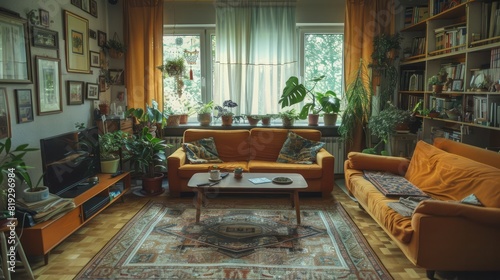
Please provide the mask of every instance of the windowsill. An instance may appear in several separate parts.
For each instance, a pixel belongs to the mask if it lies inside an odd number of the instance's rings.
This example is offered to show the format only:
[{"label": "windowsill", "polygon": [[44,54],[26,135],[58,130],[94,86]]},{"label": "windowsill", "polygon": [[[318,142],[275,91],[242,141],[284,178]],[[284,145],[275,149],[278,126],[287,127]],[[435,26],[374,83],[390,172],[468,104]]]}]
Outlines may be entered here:
[{"label": "windowsill", "polygon": [[275,128],[298,129],[316,129],[321,131],[323,137],[333,137],[338,136],[338,126],[325,126],[321,123],[317,126],[310,126],[305,122],[300,122],[295,124],[291,127],[283,127],[281,121],[271,122],[271,124],[265,126],[260,123],[257,125],[253,126],[246,123],[234,123],[230,126],[222,126],[219,120],[218,122],[213,123],[209,126],[200,126],[198,122],[189,122],[186,124],[182,124],[178,126],[166,126],[164,129],[164,136],[182,136],[186,129],[201,129],[224,130],[246,129],[259,128]]}]

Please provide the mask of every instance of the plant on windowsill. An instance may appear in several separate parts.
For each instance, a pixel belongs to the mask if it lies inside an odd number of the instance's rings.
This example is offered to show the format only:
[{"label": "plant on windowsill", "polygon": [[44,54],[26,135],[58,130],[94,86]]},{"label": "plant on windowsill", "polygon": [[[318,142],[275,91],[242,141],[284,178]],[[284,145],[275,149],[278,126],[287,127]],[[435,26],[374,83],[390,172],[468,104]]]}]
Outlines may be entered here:
[{"label": "plant on windowsill", "polygon": [[218,111],[217,118],[221,118],[223,127],[224,126],[231,126],[233,122],[234,113],[230,110],[233,108],[237,107],[238,105],[237,103],[231,100],[226,100],[223,102],[223,106],[217,105],[214,109]]},{"label": "plant on windowsill", "polygon": [[[399,109],[390,102],[389,101],[384,110],[380,111],[378,115],[371,116],[371,117],[368,123],[368,127],[370,130],[371,134],[379,138],[380,142],[376,144],[373,148],[368,148],[363,150],[364,154],[365,153],[377,154],[377,149],[380,144],[387,144],[390,136],[394,134],[399,130],[409,130],[409,122],[413,112],[411,111]],[[383,155],[388,155],[388,153],[384,150],[380,153]]]},{"label": "plant on windowsill", "polygon": [[167,122],[167,118],[165,114],[159,110],[158,106],[158,102],[152,99],[152,105],[145,104],[146,109],[138,108],[131,108],[126,111],[126,116],[130,116],[134,118],[137,125],[137,128],[133,130],[137,133],[140,133],[144,126],[148,128],[150,133],[154,136],[156,136],[156,131],[158,127],[163,128]]},{"label": "plant on windowsill", "polygon": [[296,120],[300,119],[299,114],[295,109],[296,108],[293,108],[282,111],[277,115],[282,119],[282,123],[284,127],[290,127],[294,125],[295,120]]},{"label": "plant on windowsill", "polygon": [[201,126],[209,126],[212,120],[212,113],[214,109],[214,105],[215,106],[213,101],[211,101],[207,103],[200,103],[198,108],[197,111],[197,119],[199,122]]}]

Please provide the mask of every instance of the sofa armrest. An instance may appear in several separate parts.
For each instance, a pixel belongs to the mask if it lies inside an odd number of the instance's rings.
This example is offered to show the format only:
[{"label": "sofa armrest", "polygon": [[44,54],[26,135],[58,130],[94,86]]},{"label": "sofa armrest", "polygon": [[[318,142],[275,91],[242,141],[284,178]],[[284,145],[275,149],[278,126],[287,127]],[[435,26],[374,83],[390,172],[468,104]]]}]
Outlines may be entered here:
[{"label": "sofa armrest", "polygon": [[452,201],[428,200],[423,200],[416,208],[414,212],[423,214],[444,217],[457,217],[466,219],[493,227],[500,228],[500,208],[475,206]]},{"label": "sofa armrest", "polygon": [[408,168],[410,162],[408,159],[401,157],[384,156],[378,155],[368,154],[357,152],[351,152],[348,154],[348,158],[345,165],[346,169],[366,170],[390,172],[395,174],[404,175]]},{"label": "sofa armrest", "polygon": [[319,166],[320,166],[322,170],[321,187],[322,196],[327,197],[332,192],[334,184],[334,167],[335,157],[325,149],[321,148],[316,157],[317,162]]},{"label": "sofa armrest", "polygon": [[179,175],[178,177],[178,172],[179,168],[187,163],[186,155],[182,147],[180,147],[170,155],[167,159],[168,176],[167,176],[169,184],[169,190],[172,197],[177,197],[180,195],[181,181]]}]

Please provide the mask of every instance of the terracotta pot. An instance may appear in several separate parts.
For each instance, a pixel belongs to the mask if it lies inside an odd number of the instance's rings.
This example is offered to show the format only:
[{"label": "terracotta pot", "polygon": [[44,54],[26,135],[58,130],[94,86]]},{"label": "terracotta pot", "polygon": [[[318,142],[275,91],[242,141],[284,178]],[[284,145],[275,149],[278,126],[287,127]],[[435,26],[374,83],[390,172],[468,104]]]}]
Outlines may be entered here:
[{"label": "terracotta pot", "polygon": [[161,173],[155,173],[155,177],[152,178],[148,177],[143,177],[142,180],[142,192],[147,195],[156,195],[160,194],[164,192],[164,188],[163,190],[162,185],[164,175]]},{"label": "terracotta pot", "polygon": [[287,117],[283,117],[282,119],[282,123],[284,127],[290,127],[294,125],[294,121],[296,120],[288,118]]},{"label": "terracotta pot", "polygon": [[188,116],[189,117],[187,114],[184,114],[180,115],[180,124],[187,124],[188,120]]},{"label": "terracotta pot", "polygon": [[319,114],[309,114],[308,117],[308,125],[311,126],[318,126],[319,116]]},{"label": "terracotta pot", "polygon": [[323,117],[325,127],[326,126],[332,126],[336,125],[336,121],[338,117],[338,114],[334,113],[325,113]]},{"label": "terracotta pot", "polygon": [[258,124],[259,120],[258,118],[250,117],[252,116],[247,116],[247,119],[250,125],[252,126],[256,126]]},{"label": "terracotta pot", "polygon": [[99,110],[101,115],[109,115],[109,110],[110,108],[108,104],[99,104]]},{"label": "terracotta pot", "polygon": [[441,93],[443,90],[443,85],[432,85],[432,89],[433,93]]},{"label": "terracotta pot", "polygon": [[263,117],[262,120],[262,125],[266,126],[270,125],[271,118],[269,117]]},{"label": "terracotta pot", "polygon": [[222,121],[222,125],[225,126],[231,126],[233,122],[233,116],[229,115],[226,115],[221,117]]},{"label": "terracotta pot", "polygon": [[178,126],[180,123],[181,115],[170,115],[167,120],[167,126]]},{"label": "terracotta pot", "polygon": [[197,118],[200,123],[201,126],[209,126],[212,120],[212,117],[211,113],[205,113],[201,114],[198,114],[198,116]]}]

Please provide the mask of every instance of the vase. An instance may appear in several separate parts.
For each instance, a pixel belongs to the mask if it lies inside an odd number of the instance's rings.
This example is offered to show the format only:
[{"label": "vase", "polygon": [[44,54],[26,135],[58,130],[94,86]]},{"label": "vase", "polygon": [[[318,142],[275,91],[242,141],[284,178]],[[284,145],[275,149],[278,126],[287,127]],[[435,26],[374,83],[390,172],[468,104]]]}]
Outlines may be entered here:
[{"label": "vase", "polygon": [[233,116],[229,115],[226,115],[221,117],[222,121],[222,126],[231,126],[233,122]]}]

